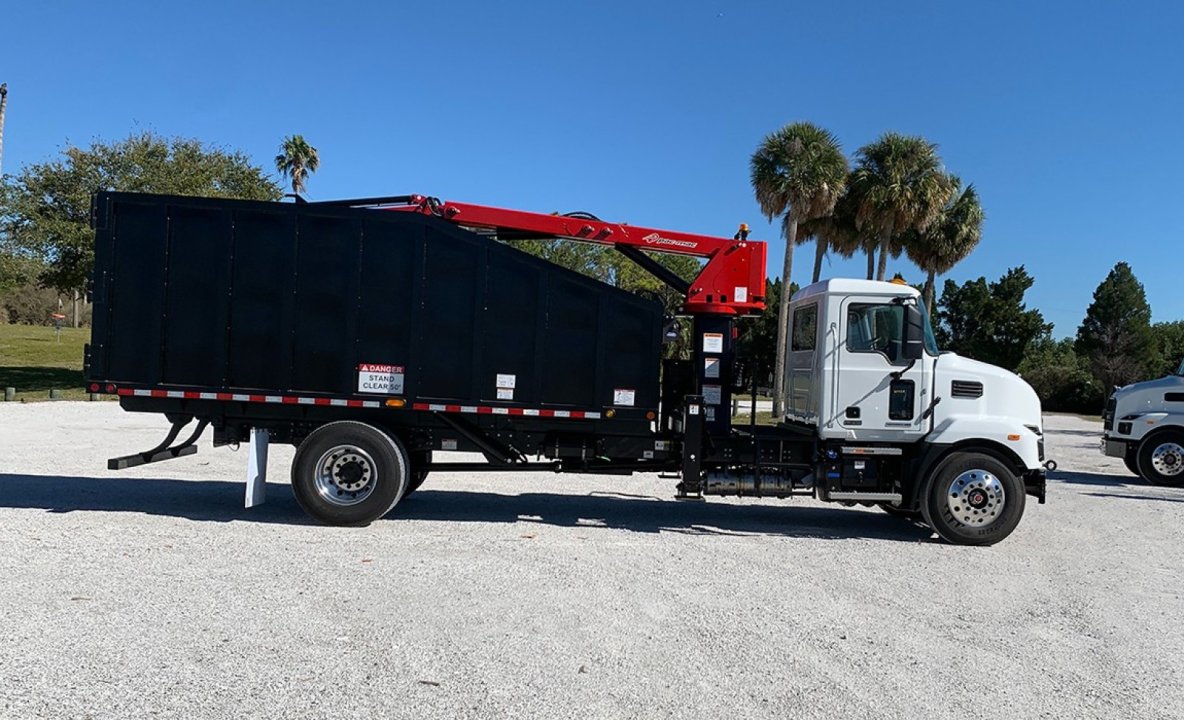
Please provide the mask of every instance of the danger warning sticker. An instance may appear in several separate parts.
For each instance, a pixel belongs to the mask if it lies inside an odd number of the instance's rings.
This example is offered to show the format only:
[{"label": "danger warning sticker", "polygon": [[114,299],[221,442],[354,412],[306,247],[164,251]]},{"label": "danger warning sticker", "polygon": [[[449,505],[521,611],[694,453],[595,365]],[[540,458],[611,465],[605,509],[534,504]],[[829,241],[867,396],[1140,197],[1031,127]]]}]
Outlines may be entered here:
[{"label": "danger warning sticker", "polygon": [[396,365],[376,364],[363,363],[358,365],[358,392],[367,393],[401,395],[404,391],[404,367]]}]

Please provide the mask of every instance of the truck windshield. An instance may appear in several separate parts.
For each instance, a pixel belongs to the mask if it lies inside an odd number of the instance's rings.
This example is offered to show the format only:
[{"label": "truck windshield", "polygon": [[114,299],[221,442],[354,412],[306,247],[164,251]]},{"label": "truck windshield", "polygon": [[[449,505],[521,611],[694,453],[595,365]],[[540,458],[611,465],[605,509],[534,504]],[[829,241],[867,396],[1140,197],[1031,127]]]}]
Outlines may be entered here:
[{"label": "truck windshield", "polygon": [[932,355],[936,356],[940,353],[932,326],[924,303],[923,301],[918,303],[924,329],[924,344],[927,352]]}]

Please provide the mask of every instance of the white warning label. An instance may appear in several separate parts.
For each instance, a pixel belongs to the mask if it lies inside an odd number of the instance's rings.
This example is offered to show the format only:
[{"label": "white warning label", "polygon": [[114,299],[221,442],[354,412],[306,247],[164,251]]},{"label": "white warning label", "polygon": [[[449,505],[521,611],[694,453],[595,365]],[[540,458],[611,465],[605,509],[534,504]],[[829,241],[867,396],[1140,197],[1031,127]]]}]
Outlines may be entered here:
[{"label": "white warning label", "polygon": [[617,406],[634,406],[636,393],[634,389],[625,389],[619,388],[614,390],[614,397],[613,404]]},{"label": "white warning label", "polygon": [[500,387],[496,389],[496,396],[498,400],[514,400],[514,389],[510,388],[502,388]]},{"label": "white warning label", "polygon": [[512,374],[502,374],[500,373],[496,375],[496,388],[507,389],[515,389],[516,385],[516,375]]},{"label": "white warning label", "polygon": [[744,303],[748,301],[748,289],[744,286],[735,286],[734,291],[734,298],[735,302]]},{"label": "white warning label", "polygon": [[709,385],[705,384],[701,387],[705,405],[717,405],[721,404],[722,398],[722,387],[718,385]]},{"label": "white warning label", "polygon": [[704,378],[717,379],[720,377],[720,358],[709,357],[704,359]]},{"label": "white warning label", "polygon": [[363,393],[390,394],[399,395],[404,393],[404,366],[363,363],[358,365],[358,392]]},{"label": "white warning label", "polygon": [[703,347],[703,352],[718,353],[723,353],[724,337],[722,333],[704,333],[702,337]]}]

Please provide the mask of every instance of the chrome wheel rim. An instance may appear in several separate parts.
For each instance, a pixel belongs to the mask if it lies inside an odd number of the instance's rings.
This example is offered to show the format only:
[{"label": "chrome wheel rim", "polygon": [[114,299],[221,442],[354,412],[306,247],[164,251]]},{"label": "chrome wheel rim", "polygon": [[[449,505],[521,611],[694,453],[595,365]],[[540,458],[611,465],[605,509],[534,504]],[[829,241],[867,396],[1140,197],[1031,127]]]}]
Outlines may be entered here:
[{"label": "chrome wheel rim", "polygon": [[971,527],[986,527],[996,521],[1001,515],[1006,503],[1006,497],[1002,483],[990,472],[980,469],[972,469],[959,474],[950,485],[946,499],[948,510],[956,521]]},{"label": "chrome wheel rim", "polygon": [[1151,456],[1151,463],[1154,470],[1161,476],[1174,477],[1184,472],[1184,448],[1174,442],[1167,442],[1161,444],[1154,449]]},{"label": "chrome wheel rim", "polygon": [[353,445],[339,445],[331,448],[322,454],[316,465],[315,483],[316,489],[323,499],[332,504],[342,506],[350,506],[363,502],[372,494],[378,480],[377,466],[373,459],[365,450]]}]

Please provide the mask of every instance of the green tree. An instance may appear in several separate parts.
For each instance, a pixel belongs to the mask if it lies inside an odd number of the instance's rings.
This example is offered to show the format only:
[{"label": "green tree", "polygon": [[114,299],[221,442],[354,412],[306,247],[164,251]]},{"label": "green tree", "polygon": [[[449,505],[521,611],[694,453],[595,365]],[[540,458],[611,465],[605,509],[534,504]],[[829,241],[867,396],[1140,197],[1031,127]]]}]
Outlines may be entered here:
[{"label": "green tree", "polygon": [[1031,343],[1016,372],[1032,386],[1040,398],[1044,410],[1097,414],[1105,401],[1102,387],[1090,373],[1087,364],[1076,353],[1072,337],[1054,341],[1049,334],[1045,334]]},{"label": "green tree", "polygon": [[308,177],[319,169],[319,155],[318,150],[307,142],[302,135],[297,135],[286,136],[281,144],[280,151],[275,158],[275,165],[278,172],[284,177],[290,179],[291,186],[293,193],[300,195],[304,194]]},{"label": "green tree", "polygon": [[1160,366],[1159,348],[1151,328],[1151,311],[1142,284],[1138,282],[1127,262],[1118,262],[1096,289],[1076,337],[1076,352],[1086,359],[1093,374],[1107,390],[1114,386],[1122,386],[1144,379]]},{"label": "green tree", "polygon": [[1161,360],[1160,368],[1152,374],[1159,376],[1174,374],[1184,359],[1184,319],[1172,322],[1162,322],[1152,325],[1152,332],[1155,337]]},{"label": "green tree", "polygon": [[927,273],[923,294],[928,311],[932,315],[934,308],[935,280],[937,274],[944,274],[969,255],[981,240],[984,213],[974,186],[970,184],[962,190],[960,178],[950,175],[947,180],[953,194],[935,219],[922,230],[914,230],[905,235],[903,242],[908,257],[920,268]]},{"label": "green tree", "polygon": [[[812,282],[820,281],[823,261],[828,252],[834,252],[842,257],[849,258],[859,251],[871,252],[874,258],[874,249],[870,248],[858,229],[855,222],[857,208],[852,195],[848,190],[839,197],[831,214],[800,222],[798,233],[801,238],[815,238],[816,250]],[[871,279],[871,268],[869,263],[869,279]]]},{"label": "green tree", "polygon": [[943,171],[936,145],[920,137],[888,132],[875,141],[859,149],[856,155],[856,167],[852,177],[852,191],[858,203],[857,224],[861,231],[876,236],[879,254],[876,279],[885,279],[888,255],[898,256],[901,250],[900,237],[911,231],[924,231],[938,216],[952,194],[947,175]]},{"label": "green tree", "polygon": [[[742,318],[738,322],[740,335],[737,341],[736,349],[738,358],[749,368],[749,372],[755,372],[758,376],[758,383],[763,387],[769,387],[772,382],[776,359],[778,325],[777,314],[770,309],[778,306],[782,294],[783,286],[780,279],[766,280],[766,304],[769,310],[761,314]],[[788,292],[790,297],[800,289],[797,283],[791,283]]]},{"label": "green tree", "polygon": [[[751,180],[757,202],[767,219],[783,216],[783,233],[786,243],[783,265],[782,283],[791,283],[794,247],[798,242],[798,225],[802,222],[829,215],[844,188],[849,168],[835,136],[810,122],[791,123],[766,137],[751,157]],[[778,338],[774,380],[773,417],[781,417],[784,399],[783,382],[786,340],[788,336],[789,293],[780,297],[778,315]]]},{"label": "green tree", "polygon": [[281,189],[241,152],[207,146],[197,140],[178,138],[168,139],[146,132],[112,143],[96,141],[88,148],[66,147],[58,159],[25,166],[16,176],[6,176],[0,198],[0,234],[11,251],[42,259],[47,263],[39,281],[65,294],[77,296],[93,266],[94,233],[89,226],[91,196],[97,190],[109,190],[269,200],[279,199]]},{"label": "green tree", "polygon": [[959,285],[947,279],[939,304],[937,333],[940,346],[960,354],[1011,370],[1018,368],[1031,342],[1051,332],[1052,325],[1046,324],[1039,310],[1027,309],[1023,301],[1024,295],[1034,282],[1033,278],[1021,267],[1009,269],[998,281],[989,282],[983,277]]}]

